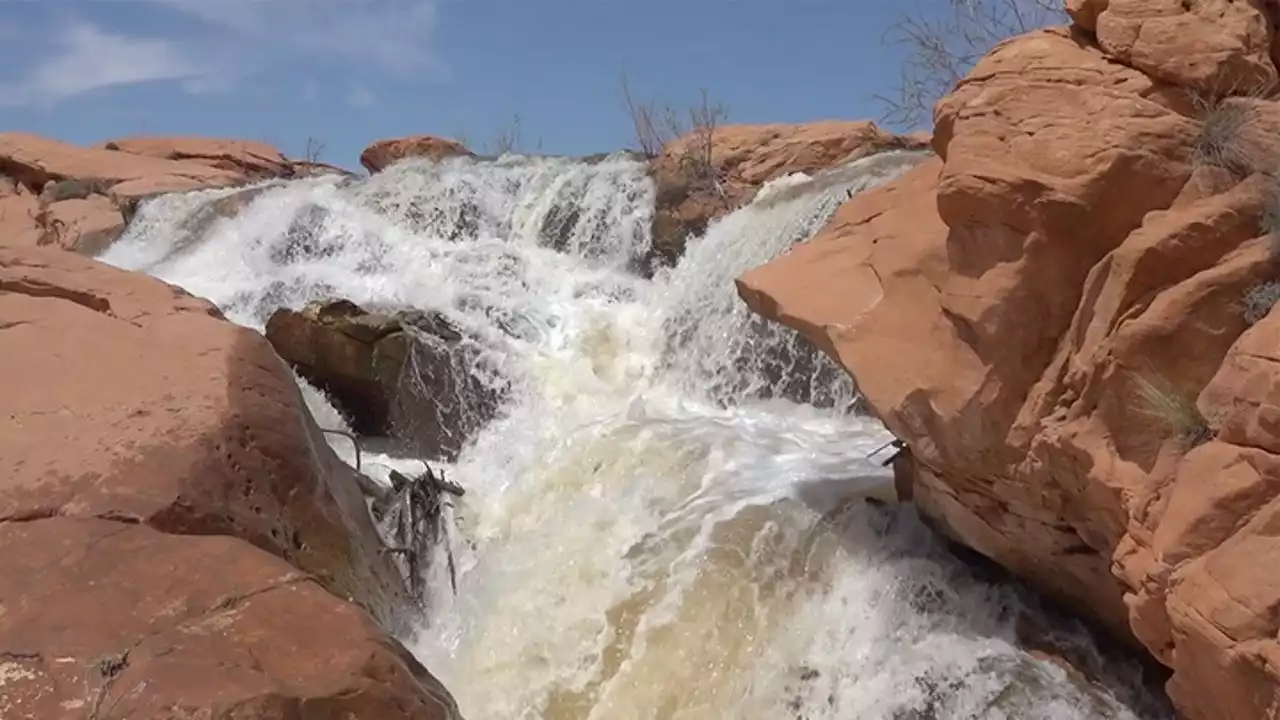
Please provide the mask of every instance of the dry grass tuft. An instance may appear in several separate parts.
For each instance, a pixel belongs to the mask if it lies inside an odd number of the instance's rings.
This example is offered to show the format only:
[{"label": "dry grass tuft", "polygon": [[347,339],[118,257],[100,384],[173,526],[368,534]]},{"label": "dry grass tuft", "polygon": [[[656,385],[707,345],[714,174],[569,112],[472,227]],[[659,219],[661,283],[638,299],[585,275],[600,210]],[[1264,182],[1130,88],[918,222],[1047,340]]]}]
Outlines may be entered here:
[{"label": "dry grass tuft", "polygon": [[1135,381],[1138,389],[1139,411],[1155,418],[1169,430],[1183,448],[1188,450],[1209,441],[1215,434],[1209,422],[1199,410],[1193,397],[1189,397],[1154,375],[1137,375]]}]

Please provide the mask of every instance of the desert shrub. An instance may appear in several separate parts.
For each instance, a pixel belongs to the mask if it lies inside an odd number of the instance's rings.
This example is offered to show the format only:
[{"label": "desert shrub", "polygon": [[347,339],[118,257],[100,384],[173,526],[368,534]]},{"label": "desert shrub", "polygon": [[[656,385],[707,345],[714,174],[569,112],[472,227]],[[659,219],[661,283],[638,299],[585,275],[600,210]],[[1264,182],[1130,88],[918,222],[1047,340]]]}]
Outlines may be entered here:
[{"label": "desert shrub", "polygon": [[650,159],[658,157],[665,146],[678,138],[688,135],[693,136],[680,161],[692,170],[703,173],[712,166],[711,154],[715,130],[728,119],[728,107],[719,103],[712,103],[705,88],[701,90],[699,102],[681,111],[670,105],[660,105],[653,101],[641,101],[636,98],[624,73],[621,83],[624,103],[633,127],[635,150]]},{"label": "desert shrub", "polygon": [[886,31],[885,42],[905,48],[906,56],[898,85],[891,96],[877,95],[876,99],[887,107],[881,119],[887,123],[909,127],[918,127],[930,121],[935,103],[952,90],[981,57],[1002,40],[1050,25],[1065,23],[1068,19],[1061,0],[944,0],[944,12],[914,10]]},{"label": "desert shrub", "polygon": [[1197,94],[1193,100],[1201,125],[1194,142],[1192,160],[1198,164],[1220,167],[1240,176],[1246,176],[1254,172],[1256,160],[1248,142],[1248,128],[1253,118],[1252,106],[1231,97],[1221,98],[1208,98]]},{"label": "desert shrub", "polygon": [[1198,409],[1194,397],[1187,396],[1155,375],[1138,375],[1135,379],[1138,391],[1138,407],[1139,411],[1154,418],[1166,428],[1184,449],[1191,449],[1212,439],[1214,432],[1209,422]]},{"label": "desert shrub", "polygon": [[1267,316],[1272,308],[1280,299],[1280,281],[1272,280],[1255,284],[1246,290],[1242,295],[1240,306],[1242,316],[1246,323],[1253,325]]}]

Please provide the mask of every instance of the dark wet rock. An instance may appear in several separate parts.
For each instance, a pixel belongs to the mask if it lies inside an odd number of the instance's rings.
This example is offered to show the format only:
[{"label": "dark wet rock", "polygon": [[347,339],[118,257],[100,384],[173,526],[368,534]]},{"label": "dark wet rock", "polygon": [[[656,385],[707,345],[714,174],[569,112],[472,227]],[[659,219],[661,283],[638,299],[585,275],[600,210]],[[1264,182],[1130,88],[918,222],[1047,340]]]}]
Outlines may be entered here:
[{"label": "dark wet rock", "polygon": [[562,203],[554,206],[549,210],[542,223],[539,234],[539,244],[563,253],[568,247],[574,231],[582,216],[582,208],[576,203]]},{"label": "dark wet rock", "polygon": [[281,240],[271,248],[269,255],[272,262],[279,265],[300,261],[310,261],[327,259],[336,256],[342,249],[342,244],[338,239],[325,236],[324,225],[329,216],[329,211],[319,205],[308,205],[293,219]]},{"label": "dark wet rock", "polygon": [[351,420],[354,430],[361,435],[391,435],[398,448],[431,459],[453,460],[468,440],[495,415],[505,391],[484,359],[477,344],[457,329],[442,313],[412,310],[391,313],[369,312],[348,300],[313,301],[302,310],[280,309],[267,321],[266,334],[273,347],[299,374],[326,392]]}]

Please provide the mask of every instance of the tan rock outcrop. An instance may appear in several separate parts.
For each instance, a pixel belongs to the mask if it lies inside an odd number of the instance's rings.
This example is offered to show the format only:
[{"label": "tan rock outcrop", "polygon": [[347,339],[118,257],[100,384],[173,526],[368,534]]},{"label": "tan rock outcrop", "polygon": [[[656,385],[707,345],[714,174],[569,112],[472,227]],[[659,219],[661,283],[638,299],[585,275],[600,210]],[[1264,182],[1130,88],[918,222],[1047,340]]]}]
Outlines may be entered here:
[{"label": "tan rock outcrop", "polygon": [[72,179],[102,181],[108,184],[110,194],[116,195],[116,185],[146,181],[152,192],[189,189],[194,186],[207,187],[241,183],[247,179],[243,174],[194,161],[178,161],[112,150],[78,147],[27,133],[0,133],[0,172],[34,190],[42,189],[47,182]]},{"label": "tan rock outcrop", "polygon": [[1271,57],[1274,16],[1269,17],[1268,2],[1236,2],[1232,0],[1111,0],[1099,2],[1073,0],[1067,4],[1082,26],[1095,32],[1098,44],[1109,56],[1156,79],[1181,86],[1223,94],[1245,94],[1274,84],[1278,78]]},{"label": "tan rock outcrop", "polygon": [[164,137],[140,136],[110,140],[97,146],[107,150],[115,150],[131,154],[180,161],[191,161],[215,168],[234,172],[252,180],[274,178],[289,177],[294,174],[293,164],[277,149],[265,143],[257,141],[189,136]]},{"label": "tan rock outcrop", "polygon": [[265,326],[266,337],[278,353],[304,377],[328,393],[351,420],[352,428],[364,435],[390,435],[415,454],[433,458],[454,459],[468,440],[496,414],[501,398],[500,391],[486,383],[481,374],[483,364],[476,347],[465,342],[460,332],[441,314],[416,311],[388,313],[368,312],[347,300],[314,301],[300,312],[285,308],[274,312]]},{"label": "tan rock outcrop", "polygon": [[796,172],[810,173],[843,164],[873,153],[894,148],[924,148],[929,140],[918,135],[896,136],[866,121],[823,121],[804,124],[726,125],[687,134],[667,144],[650,166],[658,190],[653,225],[653,248],[649,262],[671,266],[683,253],[686,239],[700,235],[712,220],[751,200],[760,187],[770,180]]},{"label": "tan rock outcrop", "polygon": [[141,137],[111,141],[94,148],[83,148],[27,133],[0,133],[0,177],[5,181],[0,190],[0,246],[52,245],[91,255],[104,251],[122,233],[140,201],[159,194],[242,184],[270,178],[288,178],[298,174],[294,164],[270,146],[258,142],[192,137],[159,138]]},{"label": "tan rock outcrop", "polygon": [[417,135],[400,138],[383,139],[373,142],[363,150],[360,156],[360,164],[371,173],[376,173],[401,160],[409,158],[422,158],[438,160],[461,156],[474,156],[473,152],[456,140],[427,135]]},{"label": "tan rock outcrop", "polygon": [[397,627],[410,607],[403,580],[384,554],[351,470],[330,451],[283,363],[259,334],[224,321],[213,306],[164,283],[53,249],[0,248],[0,375],[11,380],[0,397],[0,535],[6,551],[0,559],[0,708],[6,718],[84,717],[94,705],[113,709],[107,717],[150,717],[179,708],[186,714],[221,712],[264,718],[311,717],[321,708],[334,716],[448,718],[452,706],[436,681],[375,625],[373,618]]},{"label": "tan rock outcrop", "polygon": [[[1229,134],[1207,133],[1187,90],[1209,86],[1244,88],[1269,72],[1270,29],[1256,38],[1253,5],[1219,8],[1213,23],[1175,3],[1069,2],[1076,21],[1099,31],[1046,29],[999,44],[935,110],[937,159],[848,201],[818,237],[739,279],[740,294],[755,311],[799,329],[848,369],[876,414],[910,447],[910,495],[935,526],[1144,648],[1173,670],[1169,693],[1182,713],[1193,720],[1270,718],[1280,713],[1280,586],[1268,569],[1280,560],[1270,517],[1280,505],[1280,424],[1272,418],[1280,319],[1274,312],[1247,331],[1244,296],[1277,276],[1274,236],[1279,180],[1213,166],[1205,142],[1253,143],[1280,135],[1273,102],[1246,101],[1247,124],[1227,124]],[[1198,32],[1200,57],[1187,65],[1185,37],[1160,39],[1174,26]],[[1128,44],[1107,33],[1150,21]],[[1242,154],[1268,171],[1272,151]]]}]

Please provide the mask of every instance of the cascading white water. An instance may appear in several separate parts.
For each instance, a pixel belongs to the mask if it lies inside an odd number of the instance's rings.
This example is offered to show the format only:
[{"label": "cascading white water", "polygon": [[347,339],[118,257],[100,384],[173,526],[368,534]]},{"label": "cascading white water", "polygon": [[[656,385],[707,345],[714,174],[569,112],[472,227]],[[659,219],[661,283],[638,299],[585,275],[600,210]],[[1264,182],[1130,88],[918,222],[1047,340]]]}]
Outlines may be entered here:
[{"label": "cascading white water", "polygon": [[[888,438],[878,424],[845,411],[852,385],[786,330],[755,320],[735,298],[732,278],[816,231],[847,195],[908,169],[921,156],[889,152],[819,177],[775,180],[754,202],[714,223],[677,268],[648,281],[627,272],[646,244],[654,191],[640,164],[619,155],[598,163],[507,157],[496,163],[461,160],[404,163],[368,180],[311,179],[261,189],[244,210],[217,222],[191,219],[227,190],[166,197],[146,204],[125,237],[101,259],[158,276],[217,302],[233,320],[261,329],[271,310],[334,294],[367,306],[443,309],[482,344],[499,373],[515,387],[505,408],[446,471],[469,491],[457,513],[458,596],[442,584],[411,648],[450,686],[468,720],[818,718],[1138,718],[1139,694],[1123,701],[1017,649],[1012,626],[1022,601],[1012,589],[979,582],[904,508],[874,508],[858,498],[888,493],[888,473],[866,456]],[[313,413],[334,413],[314,391],[305,387]],[[382,464],[411,469],[416,461],[378,456]]]}]

